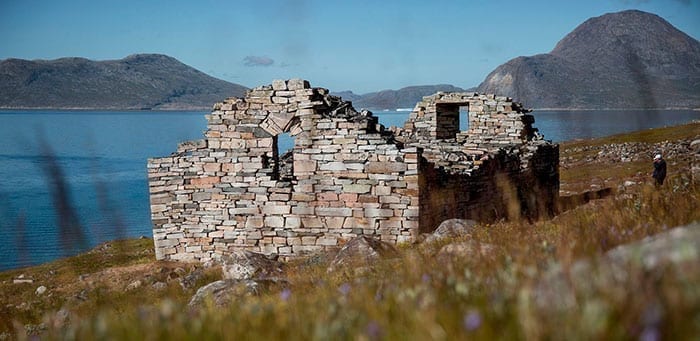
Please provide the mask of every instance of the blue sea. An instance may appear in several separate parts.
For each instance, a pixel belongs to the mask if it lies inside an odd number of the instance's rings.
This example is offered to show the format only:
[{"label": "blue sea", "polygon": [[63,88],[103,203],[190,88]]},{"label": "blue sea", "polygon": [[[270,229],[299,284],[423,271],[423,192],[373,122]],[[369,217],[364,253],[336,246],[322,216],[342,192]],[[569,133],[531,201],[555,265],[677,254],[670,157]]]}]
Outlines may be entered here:
[{"label": "blue sea", "polygon": [[[151,236],[146,164],[147,157],[165,156],[175,151],[179,142],[202,138],[206,127],[205,112],[0,111],[0,241],[0,271],[37,264],[84,251],[101,242],[120,238]],[[657,127],[675,125],[700,119],[700,111],[543,111],[533,113],[536,120],[535,125],[546,138],[557,142],[575,139],[597,137]],[[377,112],[380,122],[386,126],[402,126],[409,112]]]}]

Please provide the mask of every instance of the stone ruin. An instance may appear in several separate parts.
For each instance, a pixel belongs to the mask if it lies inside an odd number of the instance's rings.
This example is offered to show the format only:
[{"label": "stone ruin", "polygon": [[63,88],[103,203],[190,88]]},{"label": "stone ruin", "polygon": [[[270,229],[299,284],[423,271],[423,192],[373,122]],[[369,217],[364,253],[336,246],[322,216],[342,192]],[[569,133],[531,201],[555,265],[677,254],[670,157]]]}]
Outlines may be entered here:
[{"label": "stone ruin", "polygon": [[[229,98],[213,106],[204,140],[183,142],[172,156],[148,159],[148,176],[156,258],[161,259],[208,262],[238,250],[245,250],[290,257],[337,247],[353,237],[370,236],[395,244],[414,241],[421,233],[432,232],[443,219],[458,218],[492,221],[496,219],[546,216],[553,213],[559,190],[559,146],[544,140],[532,126],[534,119],[522,105],[508,98],[474,93],[439,93],[425,97],[417,104],[403,127],[386,129],[370,111],[355,111],[350,102],[329,94],[327,89],[310,87],[308,80],[280,80],[248,91],[245,98]],[[282,134],[294,136],[294,145],[290,152],[280,153],[278,146]],[[468,111],[469,130],[459,131],[460,109]]]}]

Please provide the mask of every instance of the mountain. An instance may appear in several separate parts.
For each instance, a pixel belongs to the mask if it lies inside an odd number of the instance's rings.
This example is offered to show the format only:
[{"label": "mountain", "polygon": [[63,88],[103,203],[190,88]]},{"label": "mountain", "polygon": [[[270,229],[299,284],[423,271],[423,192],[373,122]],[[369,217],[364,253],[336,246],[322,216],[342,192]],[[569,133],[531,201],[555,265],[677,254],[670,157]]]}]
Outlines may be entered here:
[{"label": "mountain", "polygon": [[361,95],[356,94],[351,91],[345,91],[333,93],[335,95],[341,96],[344,100],[348,100],[353,102],[353,106],[357,109],[384,110],[391,110],[401,108],[413,108],[417,102],[421,100],[423,96],[431,95],[439,91],[452,92],[466,91],[463,89],[451,85],[442,84],[438,85],[411,86],[402,88],[398,90],[383,90],[378,92],[374,92]]},{"label": "mountain", "polygon": [[641,108],[700,108],[700,42],[677,29],[657,15],[635,10],[628,10],[589,19],[563,38],[550,53],[512,59],[491,72],[478,87],[479,92],[491,92],[512,97],[530,107],[541,108],[568,108],[591,109],[618,108],[622,109]]},{"label": "mountain", "polygon": [[0,108],[95,109],[114,109],[118,110],[133,109],[179,110],[210,109],[213,103],[231,96],[242,96],[247,88],[242,86],[211,77],[166,55],[150,54],[135,54],[120,60],[94,61],[82,58],[63,58],[49,61],[37,60],[8,59],[0,61]]}]

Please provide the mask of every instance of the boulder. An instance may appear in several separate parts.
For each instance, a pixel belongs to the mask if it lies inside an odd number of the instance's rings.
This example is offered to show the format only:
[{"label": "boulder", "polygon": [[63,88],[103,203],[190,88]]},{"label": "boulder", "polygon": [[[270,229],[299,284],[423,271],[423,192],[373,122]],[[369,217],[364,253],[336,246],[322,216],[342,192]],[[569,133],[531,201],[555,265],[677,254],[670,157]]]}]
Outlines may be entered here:
[{"label": "boulder", "polygon": [[59,329],[63,328],[67,325],[70,320],[71,313],[65,308],[61,308],[61,309],[52,314],[49,314],[47,318],[48,319],[47,324],[53,328]]},{"label": "boulder", "polygon": [[201,308],[207,300],[211,300],[215,307],[223,307],[232,303],[234,298],[239,297],[254,295],[258,293],[258,283],[251,280],[220,280],[208,284],[198,289],[191,299],[188,305],[191,308]]},{"label": "boulder", "polygon": [[460,236],[469,235],[473,232],[477,222],[473,220],[461,219],[450,219],[442,222],[434,231],[423,238],[422,242],[430,243],[438,240],[443,238],[452,237],[456,237]]},{"label": "boulder", "polygon": [[696,152],[700,153],[700,139],[696,139],[696,140],[691,141],[689,145],[691,150]]},{"label": "boulder", "polygon": [[161,291],[167,289],[167,284],[163,282],[158,281],[158,282],[153,283],[151,287],[155,290],[157,291]]},{"label": "boulder", "polygon": [[125,291],[132,291],[141,287],[143,283],[141,280],[135,280],[126,286]]},{"label": "boulder", "polygon": [[277,255],[268,255],[247,251],[239,251],[233,253],[229,256],[223,258],[222,270],[224,279],[235,280],[243,280],[250,279],[257,280],[261,279],[266,280],[275,280],[284,277],[284,264],[278,261]]},{"label": "boulder", "polygon": [[184,290],[186,290],[194,288],[199,280],[204,276],[203,272],[201,269],[197,268],[190,273],[183,277],[179,279],[179,283],[183,289]]},{"label": "boulder", "polygon": [[46,287],[42,285],[37,288],[35,292],[36,295],[43,295],[47,290],[47,288]]},{"label": "boulder", "polygon": [[[672,229],[666,232],[649,237],[641,241],[619,246],[598,257],[579,260],[567,266],[559,263],[551,264],[549,269],[535,278],[533,287],[524,290],[519,297],[521,311],[527,316],[538,316],[545,321],[554,321],[565,316],[581,316],[581,302],[603,303],[610,300],[629,300],[630,290],[639,290],[641,286],[649,284],[639,283],[640,279],[655,283],[662,278],[666,281],[692,281],[697,278],[700,262],[700,223],[696,223]],[[679,285],[680,291],[673,293],[677,300],[686,297],[697,297],[695,288]],[[639,295],[638,300],[645,300],[651,309],[656,310],[658,302],[654,297],[645,297],[643,292],[635,292],[634,295]],[[590,313],[599,321],[614,317],[599,314],[612,312],[604,310],[594,310]]]},{"label": "boulder", "polygon": [[393,245],[367,236],[359,236],[348,241],[335,256],[327,270],[330,273],[338,270],[342,268],[353,268],[355,272],[366,270],[366,267],[379,260],[389,258],[396,258],[400,255]]},{"label": "boulder", "polygon": [[498,249],[493,245],[485,243],[478,243],[471,241],[465,241],[463,242],[457,242],[444,245],[436,255],[437,259],[443,261],[448,261],[454,259],[462,259],[480,257],[487,257],[494,256]]},{"label": "boulder", "polygon": [[82,289],[80,292],[73,296],[74,299],[78,301],[88,301],[89,297],[89,293],[87,289]]},{"label": "boulder", "polygon": [[610,263],[617,264],[630,264],[642,266],[647,271],[651,271],[669,265],[700,260],[700,223],[696,222],[686,226],[674,228],[666,232],[656,235],[648,237],[638,242],[626,245],[619,246],[607,252],[605,257]]}]

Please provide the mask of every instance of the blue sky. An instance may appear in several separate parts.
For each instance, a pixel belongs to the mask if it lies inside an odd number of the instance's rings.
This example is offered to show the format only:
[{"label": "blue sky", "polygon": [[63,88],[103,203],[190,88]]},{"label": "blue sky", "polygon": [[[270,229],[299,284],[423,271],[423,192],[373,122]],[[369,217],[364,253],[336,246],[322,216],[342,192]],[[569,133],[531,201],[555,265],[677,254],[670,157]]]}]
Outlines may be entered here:
[{"label": "blue sky", "polygon": [[467,88],[478,85],[492,69],[514,57],[549,52],[560,39],[588,18],[627,9],[637,9],[657,14],[696,39],[700,38],[700,0],[649,0],[529,1],[502,0],[470,1],[395,1],[391,0],[365,1],[304,0],[274,1],[154,0],[124,1],[78,0],[72,1],[0,0],[0,58],[51,59],[69,56],[78,56],[96,60],[119,59],[134,53],[160,53],[169,55],[210,75],[247,86],[269,84],[273,79],[298,77],[310,80],[313,86],[322,86],[334,91],[351,90],[357,93],[399,88],[410,85],[447,83]]}]

